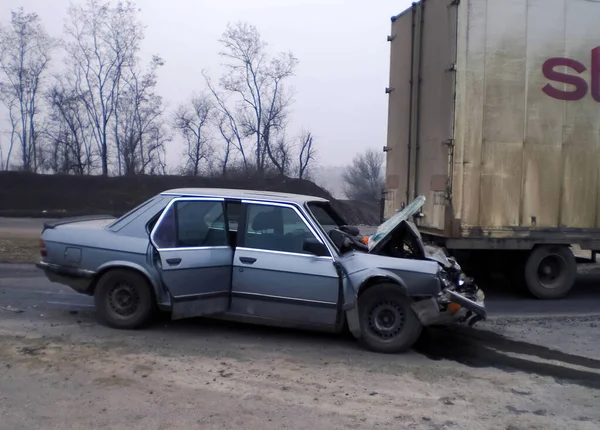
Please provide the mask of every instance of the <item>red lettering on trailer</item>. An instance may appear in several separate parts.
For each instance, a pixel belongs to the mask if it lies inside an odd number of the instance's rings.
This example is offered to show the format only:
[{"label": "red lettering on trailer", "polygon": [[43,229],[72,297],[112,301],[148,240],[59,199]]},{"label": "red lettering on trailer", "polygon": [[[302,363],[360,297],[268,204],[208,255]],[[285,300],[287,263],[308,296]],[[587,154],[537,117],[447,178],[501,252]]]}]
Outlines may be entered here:
[{"label": "red lettering on trailer", "polygon": [[596,102],[600,102],[600,45],[592,50],[591,80],[591,92],[592,96]]},{"label": "red lettering on trailer", "polygon": [[547,79],[553,81],[571,85],[576,88],[571,91],[566,91],[560,90],[549,84],[543,87],[543,92],[549,96],[556,99],[570,101],[574,101],[581,100],[587,94],[588,88],[588,84],[583,78],[555,71],[555,67],[564,66],[574,69],[576,72],[581,73],[587,69],[581,62],[568,58],[549,58],[543,65],[542,72]]},{"label": "red lettering on trailer", "polygon": [[[586,66],[580,62],[571,58],[555,57],[547,60],[542,67],[542,73],[548,80],[574,86],[572,90],[567,91],[559,89],[549,83],[542,88],[542,91],[549,96],[556,99],[568,101],[577,101],[582,99],[587,95],[589,87],[587,82],[582,77],[556,71],[555,68],[560,67],[566,67],[571,69],[580,74],[587,70]],[[600,102],[600,46],[591,50],[591,95],[595,101]]]}]

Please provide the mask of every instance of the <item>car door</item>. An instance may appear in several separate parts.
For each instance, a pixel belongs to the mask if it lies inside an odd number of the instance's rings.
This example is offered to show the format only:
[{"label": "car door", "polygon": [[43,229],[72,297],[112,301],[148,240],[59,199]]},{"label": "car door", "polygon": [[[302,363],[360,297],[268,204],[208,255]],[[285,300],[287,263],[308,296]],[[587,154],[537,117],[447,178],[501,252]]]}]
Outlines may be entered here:
[{"label": "car door", "polygon": [[239,229],[233,265],[231,313],[302,325],[318,325],[333,326],[337,319],[338,300],[340,288],[339,277],[331,254],[324,256],[317,256],[303,250],[304,239],[312,239],[324,244],[300,210],[295,205],[243,201],[244,217]]},{"label": "car door", "polygon": [[174,198],[168,205],[152,230],[150,237],[159,257],[156,261],[157,270],[172,299],[172,315],[173,319],[222,313],[228,311],[230,300],[233,248],[228,241],[228,227],[225,221],[224,200],[216,198],[190,198]]}]

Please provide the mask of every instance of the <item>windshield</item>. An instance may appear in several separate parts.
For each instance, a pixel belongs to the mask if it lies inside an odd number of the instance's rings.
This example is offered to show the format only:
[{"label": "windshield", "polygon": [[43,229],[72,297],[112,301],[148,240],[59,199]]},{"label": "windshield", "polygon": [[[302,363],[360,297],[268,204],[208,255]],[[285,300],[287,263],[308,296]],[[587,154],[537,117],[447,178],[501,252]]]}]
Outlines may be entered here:
[{"label": "windshield", "polygon": [[376,233],[371,236],[368,241],[368,248],[370,252],[382,239],[383,239],[399,225],[402,221],[407,220],[418,212],[426,200],[424,196],[419,196],[403,209],[378,227]]},{"label": "windshield", "polygon": [[336,229],[346,224],[345,222],[339,214],[333,209],[329,203],[319,202],[309,202],[308,207],[311,213],[317,222],[322,228],[328,236],[332,229]]}]

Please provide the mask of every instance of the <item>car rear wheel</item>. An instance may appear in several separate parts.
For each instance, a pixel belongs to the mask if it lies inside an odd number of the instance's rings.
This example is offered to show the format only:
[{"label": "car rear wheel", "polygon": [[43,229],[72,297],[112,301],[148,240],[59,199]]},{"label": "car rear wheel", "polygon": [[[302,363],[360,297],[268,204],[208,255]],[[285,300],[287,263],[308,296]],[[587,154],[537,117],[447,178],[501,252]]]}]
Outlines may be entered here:
[{"label": "car rear wheel", "polygon": [[384,353],[396,353],[405,351],[412,347],[419,337],[422,330],[422,325],[411,306],[411,300],[402,293],[397,286],[390,284],[382,284],[370,288],[361,295],[358,301],[361,332],[361,343],[372,351]]},{"label": "car rear wheel", "polygon": [[96,311],[99,319],[102,323],[115,328],[128,329],[140,328],[149,322],[154,314],[156,306],[150,285],[142,275],[130,270],[122,269],[115,269],[109,271],[102,276],[97,283],[94,295]]}]

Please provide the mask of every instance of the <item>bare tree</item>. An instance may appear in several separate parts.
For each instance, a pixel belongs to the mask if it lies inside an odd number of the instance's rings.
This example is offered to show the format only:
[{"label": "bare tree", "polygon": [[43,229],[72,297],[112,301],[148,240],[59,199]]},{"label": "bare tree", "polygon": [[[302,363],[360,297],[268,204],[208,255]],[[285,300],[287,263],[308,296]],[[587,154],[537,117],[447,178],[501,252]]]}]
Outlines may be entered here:
[{"label": "bare tree", "polygon": [[234,118],[242,133],[243,138],[253,139],[254,166],[259,174],[264,172],[267,167],[267,157],[279,172],[283,174],[284,169],[276,154],[281,154],[281,141],[277,135],[283,131],[292,101],[291,94],[285,91],[284,81],[293,75],[298,62],[293,53],[282,53],[270,60],[266,51],[267,44],[262,40],[257,28],[243,21],[228,25],[220,40],[225,49],[219,53],[226,61],[225,65],[227,72],[220,80],[221,87],[227,92],[234,95],[237,109],[234,116],[232,109],[226,108],[229,113],[224,115],[229,118]]},{"label": "bare tree", "polygon": [[5,164],[5,170],[9,170],[10,168],[11,155],[15,144],[19,134],[18,131],[19,123],[20,119],[18,115],[18,103],[17,99],[13,94],[12,96],[8,93],[0,86],[0,97],[2,97],[2,100],[8,110],[8,116],[10,127],[9,147],[7,153]]},{"label": "bare tree", "polygon": [[39,104],[38,95],[43,85],[42,77],[49,64],[53,42],[44,29],[37,14],[33,13],[25,13],[23,7],[16,11],[11,12],[11,25],[7,28],[0,28],[0,77],[0,98],[9,111],[11,130],[10,147],[6,162],[8,167],[15,138],[19,139],[21,154],[21,168],[26,171],[37,171],[38,140],[39,134],[37,128],[39,115]]},{"label": "bare tree", "polygon": [[305,179],[307,175],[310,166],[314,160],[316,155],[316,151],[313,144],[314,140],[312,133],[309,131],[303,131],[301,136],[299,140],[298,161],[297,168],[297,177],[300,179]]},{"label": "bare tree", "polygon": [[[68,20],[65,26],[65,46],[73,71],[72,79],[82,102],[84,103],[93,127],[95,141],[100,152],[102,175],[108,175],[110,145],[109,134],[111,121],[116,109],[121,91],[123,70],[126,65],[134,62],[133,58],[139,50],[139,44],[143,36],[143,26],[137,18],[138,10],[133,2],[120,0],[114,8],[109,2],[100,0],[86,0],[83,5],[71,4],[68,11]],[[117,161],[121,160],[117,150]],[[117,128],[114,133],[119,134]]]},{"label": "bare tree", "polygon": [[[187,142],[185,171],[190,174],[196,176],[201,172],[201,165],[202,161],[208,161],[212,151],[211,144],[212,136],[210,130],[210,125],[215,113],[215,108],[210,97],[204,93],[198,96],[194,96],[188,104],[180,106],[175,113],[174,118],[174,126],[184,138]],[[224,128],[224,123],[227,119],[221,118],[218,120],[222,130]]]},{"label": "bare tree", "polygon": [[124,69],[115,112],[114,128],[118,151],[118,156],[123,160],[118,163],[123,169],[123,173],[127,175],[147,173],[147,168],[155,163],[154,157],[162,153],[165,149],[160,147],[168,138],[165,134],[162,117],[164,112],[164,108],[161,97],[155,91],[157,80],[157,69],[165,63],[159,56],[154,56],[148,70],[144,73],[138,70],[137,59],[128,64]]},{"label": "bare tree", "polygon": [[249,164],[244,147],[244,137],[243,132],[238,126],[238,122],[237,118],[242,116],[241,109],[231,110],[228,108],[227,99],[217,90],[208,76],[203,72],[206,83],[215,101],[215,111],[214,120],[220,134],[224,141],[225,145],[223,152],[221,164],[221,173],[224,177],[227,173],[228,167],[235,154],[232,154],[232,149],[236,149],[241,159],[242,168],[247,176],[249,172]]},{"label": "bare tree", "polygon": [[293,143],[287,140],[286,135],[283,133],[276,137],[275,143],[271,142],[265,145],[265,149],[268,149],[269,158],[271,159],[276,173],[282,176],[288,176],[291,172],[293,161],[293,153],[294,147]]},{"label": "bare tree", "polygon": [[364,152],[355,156],[350,166],[347,167],[343,174],[344,181],[346,182],[345,189],[345,194],[348,199],[367,202],[378,202],[385,185],[384,178],[384,158],[383,154],[372,149],[369,149]]},{"label": "bare tree", "polygon": [[146,135],[144,149],[146,156],[143,167],[143,173],[151,175],[167,175],[166,150],[165,145],[172,140],[172,135],[163,121],[161,121],[154,124]]},{"label": "bare tree", "polygon": [[293,102],[292,93],[287,87],[286,80],[293,76],[298,61],[292,53],[281,53],[272,58],[267,54],[267,45],[262,39],[256,27],[244,22],[238,22],[229,25],[219,40],[224,48],[219,54],[225,59],[225,73],[220,77],[218,89],[203,72],[207,86],[214,99],[215,109],[214,122],[224,142],[223,148],[217,147],[216,152],[221,154],[221,174],[226,175],[229,164],[240,165],[246,175],[254,172],[260,175],[275,173],[284,176],[292,174],[305,175],[315,153],[312,138],[307,141],[287,140],[287,125],[291,106]]},{"label": "bare tree", "polygon": [[46,155],[46,168],[52,172],[79,175],[90,174],[96,160],[96,154],[92,145],[91,125],[87,113],[76,92],[70,88],[60,76],[45,95],[50,109],[47,121],[45,133],[47,142]]}]

